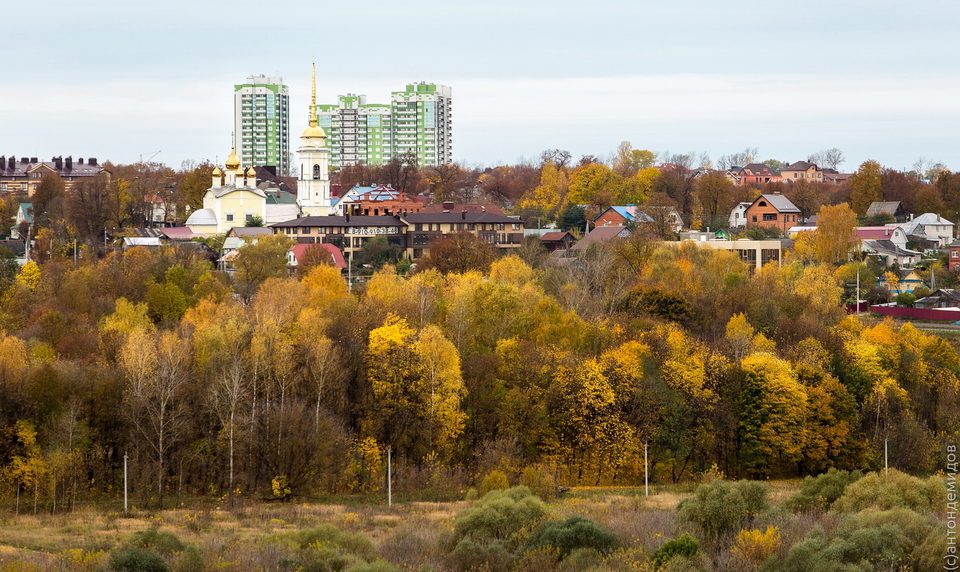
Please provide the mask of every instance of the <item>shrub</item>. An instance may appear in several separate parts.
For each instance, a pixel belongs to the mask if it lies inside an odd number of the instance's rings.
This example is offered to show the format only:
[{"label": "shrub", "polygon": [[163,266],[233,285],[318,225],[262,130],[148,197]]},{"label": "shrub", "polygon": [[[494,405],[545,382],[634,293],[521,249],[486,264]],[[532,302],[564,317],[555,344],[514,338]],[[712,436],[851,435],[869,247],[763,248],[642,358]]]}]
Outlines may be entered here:
[{"label": "shrub", "polygon": [[202,572],[205,568],[201,552],[198,547],[190,545],[186,547],[180,556],[176,561],[174,567],[174,572]]},{"label": "shrub", "polygon": [[661,568],[674,557],[680,557],[689,558],[695,555],[699,550],[699,544],[695,537],[685,533],[680,536],[670,540],[661,545],[652,555],[651,560],[655,569]]},{"label": "shrub", "polygon": [[896,305],[902,307],[912,307],[917,298],[913,293],[907,292],[902,292],[897,294],[895,298]]},{"label": "shrub", "polygon": [[563,521],[554,520],[541,523],[533,533],[526,545],[526,550],[534,550],[550,547],[557,550],[557,560],[564,560],[573,550],[581,548],[588,548],[593,549],[602,554],[608,554],[619,546],[619,542],[616,537],[589,519],[579,516],[572,516]]},{"label": "shrub", "polygon": [[110,569],[114,571],[147,572],[167,572],[170,568],[161,556],[154,551],[142,549],[129,544],[123,546],[111,553],[109,564]]},{"label": "shrub", "polygon": [[764,561],[775,553],[781,542],[781,535],[776,526],[769,526],[765,531],[757,530],[741,530],[737,535],[732,551],[734,555],[744,560],[760,563]]},{"label": "shrub", "polygon": [[557,486],[553,474],[541,466],[537,465],[524,468],[520,477],[520,484],[526,486],[536,495],[547,500],[557,497]]},{"label": "shrub", "polygon": [[458,570],[486,569],[491,570],[504,570],[508,569],[513,557],[510,551],[499,541],[483,543],[475,541],[469,538],[463,538],[455,547],[448,557],[451,567]]},{"label": "shrub", "polygon": [[708,539],[717,540],[719,536],[730,533],[742,527],[768,508],[766,497],[769,487],[762,483],[754,481],[743,481],[733,482],[720,480],[699,485],[693,497],[685,500],[678,507],[678,516],[681,521],[697,526]]},{"label": "shrub", "polygon": [[186,546],[177,536],[169,532],[158,530],[155,526],[136,534],[129,540],[129,544],[142,549],[152,549],[161,554],[168,555],[178,552],[182,552]]},{"label": "shrub", "polygon": [[853,513],[869,508],[885,510],[901,507],[921,512],[931,512],[945,505],[945,489],[942,478],[932,477],[925,481],[893,469],[886,474],[876,472],[870,473],[846,487],[844,494],[833,504],[833,508],[841,512]]},{"label": "shrub", "polygon": [[367,563],[366,562],[356,563],[346,568],[343,572],[401,572],[402,568],[384,560],[380,559],[373,562]]},{"label": "shrub", "polygon": [[869,570],[932,569],[921,565],[922,561],[929,564],[927,540],[931,533],[936,533],[936,525],[932,517],[922,515],[908,509],[902,508],[896,510],[882,511],[868,510],[844,520],[831,538],[818,528],[810,532],[803,540],[792,547],[785,560],[777,569],[789,572],[799,572],[809,570]]},{"label": "shrub", "polygon": [[798,493],[788,499],[786,504],[791,510],[798,511],[828,510],[833,503],[843,495],[848,485],[858,480],[864,475],[859,471],[850,472],[831,468],[828,472],[815,476],[805,477]]},{"label": "shrub", "polygon": [[492,470],[483,479],[480,486],[480,494],[485,495],[490,492],[496,490],[503,490],[509,487],[508,479],[505,473],[498,470]]},{"label": "shrub", "polygon": [[540,499],[532,494],[527,487],[521,486],[501,491],[497,490],[488,493],[472,507],[466,509],[456,516],[454,523],[455,539],[459,541],[465,538],[482,541],[504,541],[508,546],[515,547],[519,544],[521,532],[532,529],[546,513],[546,507]]},{"label": "shrub", "polygon": [[369,539],[361,534],[341,530],[332,525],[326,524],[316,527],[279,535],[276,540],[295,549],[282,563],[295,569],[325,570],[330,569],[339,570],[354,565],[370,563],[378,558],[379,554]]}]

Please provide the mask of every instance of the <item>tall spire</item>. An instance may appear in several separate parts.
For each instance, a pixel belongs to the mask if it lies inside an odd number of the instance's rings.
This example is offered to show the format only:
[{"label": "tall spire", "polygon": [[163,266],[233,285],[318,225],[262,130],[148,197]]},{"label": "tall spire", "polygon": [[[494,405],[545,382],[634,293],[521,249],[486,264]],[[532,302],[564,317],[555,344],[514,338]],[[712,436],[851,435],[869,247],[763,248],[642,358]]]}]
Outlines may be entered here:
[{"label": "tall spire", "polygon": [[315,61],[312,64],[312,75],[311,98],[311,103],[309,113],[309,127],[318,127],[318,121],[316,113],[316,72]]}]

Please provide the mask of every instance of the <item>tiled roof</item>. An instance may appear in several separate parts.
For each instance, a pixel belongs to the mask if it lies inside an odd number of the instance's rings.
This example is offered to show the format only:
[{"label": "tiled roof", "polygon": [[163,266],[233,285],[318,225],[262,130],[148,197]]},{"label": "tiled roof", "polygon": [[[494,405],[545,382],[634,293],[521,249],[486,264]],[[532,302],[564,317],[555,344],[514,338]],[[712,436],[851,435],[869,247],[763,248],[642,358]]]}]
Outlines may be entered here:
[{"label": "tiled roof", "polygon": [[452,209],[446,209],[443,203],[438,203],[425,206],[421,209],[420,213],[460,212],[465,210],[469,213],[485,212],[502,215],[505,213],[496,205],[489,203],[480,204],[474,203],[454,203]]}]

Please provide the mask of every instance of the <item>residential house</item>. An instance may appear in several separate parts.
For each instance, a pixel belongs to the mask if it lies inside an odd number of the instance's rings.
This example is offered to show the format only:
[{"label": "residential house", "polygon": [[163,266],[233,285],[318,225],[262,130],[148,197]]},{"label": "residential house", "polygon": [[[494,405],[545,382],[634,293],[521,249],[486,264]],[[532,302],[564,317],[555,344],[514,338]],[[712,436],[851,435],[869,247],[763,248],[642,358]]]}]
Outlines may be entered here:
[{"label": "residential house", "polygon": [[926,240],[932,243],[936,243],[937,247],[943,247],[948,245],[953,242],[955,231],[955,224],[935,213],[925,213],[899,225],[911,240],[915,237],[920,240]]},{"label": "residential house", "polygon": [[948,245],[949,251],[948,266],[949,270],[955,273],[960,272],[960,241],[955,240],[955,241]]},{"label": "residential house", "polygon": [[743,228],[747,225],[746,214],[746,210],[751,206],[752,202],[739,202],[733,209],[730,214],[728,223],[730,228]]},{"label": "residential house", "polygon": [[19,265],[25,264],[27,260],[26,257],[27,253],[26,240],[0,240],[0,252],[5,250],[10,252]]},{"label": "residential house", "polygon": [[883,202],[872,202],[868,208],[865,215],[868,218],[885,217],[889,217],[889,220],[900,223],[905,222],[908,214],[903,209],[900,201],[885,201]]},{"label": "residential house", "polygon": [[855,228],[855,232],[858,238],[862,240],[888,240],[901,249],[906,249],[908,240],[907,234],[901,227],[895,226],[861,226]]},{"label": "residential house", "polygon": [[346,269],[347,265],[341,250],[334,245],[329,243],[310,244],[306,243],[299,243],[292,246],[287,253],[288,266],[295,269],[303,259],[308,250],[320,250],[323,258],[331,265],[341,270]]},{"label": "residential house", "polygon": [[805,161],[798,161],[782,169],[780,174],[783,182],[794,182],[798,180],[805,180],[811,182],[823,182],[824,178],[823,170],[813,163]]},{"label": "residential house", "polygon": [[773,182],[780,182],[782,179],[782,175],[772,172],[768,165],[761,163],[752,163],[742,167],[735,167],[737,174],[738,183],[741,185],[761,185]]},{"label": "residential house", "polygon": [[800,210],[781,193],[759,195],[746,209],[745,214],[748,226],[759,226],[779,229],[785,233],[799,222]]},{"label": "residential house", "polygon": [[594,227],[607,226],[625,226],[629,224],[645,224],[649,223],[662,224],[669,232],[678,233],[683,229],[683,219],[675,207],[650,205],[641,208],[634,205],[626,205],[624,206],[613,206],[609,207],[592,220]]},{"label": "residential house", "polygon": [[898,282],[898,288],[891,293],[896,294],[911,292],[922,286],[927,286],[917,271],[912,269],[901,272],[901,276]]},{"label": "residential house", "polygon": [[917,308],[960,308],[960,290],[956,289],[938,289],[929,295],[914,302],[913,306]]},{"label": "residential house", "polygon": [[571,252],[578,252],[585,251],[595,244],[606,243],[617,239],[621,239],[629,237],[631,233],[627,228],[621,225],[610,225],[606,226],[597,226],[570,248]]},{"label": "residential house", "polygon": [[865,239],[861,241],[861,250],[869,256],[874,256],[883,260],[886,266],[891,266],[895,264],[901,267],[912,267],[921,259],[921,253],[903,248],[898,246],[890,240],[886,239],[873,240],[871,239]]},{"label": "residential house", "polygon": [[548,252],[552,252],[560,250],[565,251],[570,249],[576,241],[576,238],[570,233],[566,231],[556,231],[554,232],[548,232],[540,235],[541,242]]},{"label": "residential house", "polygon": [[16,213],[13,227],[10,230],[10,237],[14,239],[20,239],[22,234],[28,231],[30,225],[32,225],[34,219],[32,203],[20,203]]}]

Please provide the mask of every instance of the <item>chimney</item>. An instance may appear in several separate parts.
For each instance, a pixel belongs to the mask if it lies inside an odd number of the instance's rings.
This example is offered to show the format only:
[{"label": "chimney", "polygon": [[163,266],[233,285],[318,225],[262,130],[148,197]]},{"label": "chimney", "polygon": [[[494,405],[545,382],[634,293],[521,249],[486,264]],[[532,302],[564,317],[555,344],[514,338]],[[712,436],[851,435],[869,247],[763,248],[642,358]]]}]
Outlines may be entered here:
[{"label": "chimney", "polygon": [[83,158],[79,158],[77,162],[79,166],[80,165],[84,165],[84,160]]},{"label": "chimney", "polygon": [[16,162],[16,158],[12,155],[8,160],[8,168],[11,170],[15,169]]},{"label": "chimney", "polygon": [[449,212],[453,210],[455,205],[455,203],[451,201],[444,201],[442,204],[444,212]]},{"label": "chimney", "polygon": [[88,158],[88,165],[95,166],[97,165],[97,159],[95,158]]},{"label": "chimney", "polygon": [[26,157],[21,157],[20,162],[21,164],[25,164],[29,163],[29,159]]},{"label": "chimney", "polygon": [[54,157],[53,160],[55,167],[57,171],[61,171],[63,167],[63,162],[62,157]]},{"label": "chimney", "polygon": [[72,156],[68,156],[65,161],[66,169],[67,171],[71,171],[73,168],[73,161]]},{"label": "chimney", "polygon": [[461,213],[461,220],[465,220],[466,218],[467,211],[466,210],[462,210]]},{"label": "chimney", "polygon": [[36,163],[38,162],[38,158],[36,157],[31,157],[30,162],[31,163]]}]

